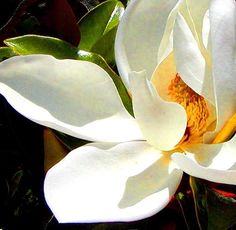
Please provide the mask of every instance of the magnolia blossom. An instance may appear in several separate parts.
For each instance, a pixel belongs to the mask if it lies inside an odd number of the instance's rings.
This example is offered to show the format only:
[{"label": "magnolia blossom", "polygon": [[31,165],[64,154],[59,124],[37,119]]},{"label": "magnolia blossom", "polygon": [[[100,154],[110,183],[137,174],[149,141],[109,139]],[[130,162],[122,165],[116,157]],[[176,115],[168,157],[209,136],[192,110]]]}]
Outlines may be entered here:
[{"label": "magnolia blossom", "polygon": [[134,117],[127,112],[109,75],[97,65],[87,62],[72,60],[59,60],[46,55],[35,55],[14,57],[0,63],[0,92],[17,111],[33,121],[79,138],[93,142],[78,148],[69,153],[65,158],[49,170],[46,176],[44,189],[46,201],[59,222],[131,221],[151,216],[165,207],[175,192],[181,180],[183,172],[193,176],[216,182],[236,185],[236,158],[235,115],[236,111],[235,36],[235,0],[202,0],[197,2],[193,0],[132,0],[125,11],[117,33],[115,49],[118,69],[123,80],[132,97]]}]

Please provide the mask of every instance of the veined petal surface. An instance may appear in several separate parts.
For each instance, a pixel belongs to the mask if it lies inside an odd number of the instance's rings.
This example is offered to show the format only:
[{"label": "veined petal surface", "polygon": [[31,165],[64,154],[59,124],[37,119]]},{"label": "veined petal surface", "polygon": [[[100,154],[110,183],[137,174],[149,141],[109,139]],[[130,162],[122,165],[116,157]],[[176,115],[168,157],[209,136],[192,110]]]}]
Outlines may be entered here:
[{"label": "veined petal surface", "polygon": [[44,55],[32,55],[28,56],[22,56],[14,57],[0,63],[0,92],[17,111],[28,118],[38,123],[71,135],[80,138],[91,140],[118,142],[136,139],[142,139],[142,135],[134,119],[125,109],[114,85],[108,74],[98,66],[92,63],[88,62],[72,60],[58,60],[50,56]]},{"label": "veined petal surface", "polygon": [[130,76],[131,89],[133,105],[134,113],[135,117],[146,140],[152,145],[161,150],[166,150],[164,151],[172,150],[179,142],[183,136],[186,128],[187,120],[186,113],[183,107],[176,103],[164,101],[158,94],[155,88],[151,82],[147,78],[145,72],[138,72],[140,73],[132,72]]},{"label": "veined petal surface", "polygon": [[232,184],[236,185],[236,135],[229,141],[224,143],[218,144],[202,144],[190,146],[186,149],[186,154],[180,153],[176,153],[172,155],[173,161],[185,172],[190,175],[200,178],[219,183]]},{"label": "veined petal surface", "polygon": [[59,222],[78,222],[131,221],[141,219],[150,216],[154,214],[166,206],[172,196],[175,192],[182,177],[182,170],[178,169],[170,160],[168,155],[163,154],[152,147],[146,142],[126,142],[115,146],[111,144],[97,143],[86,145],[75,150],[70,153],[60,162],[48,171],[46,176],[44,189],[46,200]]},{"label": "veined petal surface", "polygon": [[178,4],[178,0],[132,0],[129,4],[124,13],[117,31],[115,47],[116,61],[119,72],[127,88],[129,88],[129,73],[133,71],[139,71],[146,70],[147,75],[150,79],[155,68],[156,68],[158,51],[166,26],[169,15],[173,9]]},{"label": "veined petal surface", "polygon": [[215,90],[217,111],[218,121],[216,131],[217,132],[221,129],[224,124],[236,111],[236,2],[233,0],[227,0],[223,1],[219,0],[212,0],[210,7],[211,37],[212,51],[212,62],[213,74],[215,85]]}]

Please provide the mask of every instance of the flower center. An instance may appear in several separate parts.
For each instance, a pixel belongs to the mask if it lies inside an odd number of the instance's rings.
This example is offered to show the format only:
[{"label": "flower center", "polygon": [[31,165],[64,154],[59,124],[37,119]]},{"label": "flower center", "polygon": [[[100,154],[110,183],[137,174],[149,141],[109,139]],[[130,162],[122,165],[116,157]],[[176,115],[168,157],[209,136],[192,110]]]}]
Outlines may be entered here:
[{"label": "flower center", "polygon": [[180,77],[178,72],[175,77],[171,82],[168,88],[168,94],[171,100],[178,103],[184,107],[186,111],[187,115],[187,126],[183,137],[179,144],[190,142],[195,143],[201,142],[203,134],[207,131],[208,125],[207,119],[208,119],[210,114],[208,109],[207,104],[203,97],[198,94],[194,91],[187,85],[184,82]]}]

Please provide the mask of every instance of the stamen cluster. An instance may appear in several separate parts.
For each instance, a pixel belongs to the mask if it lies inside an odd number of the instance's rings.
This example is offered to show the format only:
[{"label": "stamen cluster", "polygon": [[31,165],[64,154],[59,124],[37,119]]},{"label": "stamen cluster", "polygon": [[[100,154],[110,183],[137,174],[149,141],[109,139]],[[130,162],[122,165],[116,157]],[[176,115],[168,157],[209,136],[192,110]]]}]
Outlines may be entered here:
[{"label": "stamen cluster", "polygon": [[186,111],[187,115],[187,125],[184,136],[181,141],[181,143],[185,142],[189,142],[194,143],[199,142],[203,135],[207,130],[208,125],[207,120],[210,114],[208,109],[207,104],[204,98],[198,94],[193,90],[186,84],[184,82],[181,78],[178,73],[177,73],[175,77],[171,82],[171,83],[168,88],[168,96],[169,94],[171,100],[178,103],[184,107]]}]

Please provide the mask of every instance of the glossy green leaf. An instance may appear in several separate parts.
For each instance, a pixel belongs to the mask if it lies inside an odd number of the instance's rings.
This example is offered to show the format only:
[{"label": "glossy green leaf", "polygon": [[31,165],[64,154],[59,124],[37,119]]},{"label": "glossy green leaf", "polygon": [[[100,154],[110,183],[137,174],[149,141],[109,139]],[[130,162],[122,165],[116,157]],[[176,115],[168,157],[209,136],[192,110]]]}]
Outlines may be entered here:
[{"label": "glossy green leaf", "polygon": [[[124,11],[124,7],[122,3],[120,1],[114,0],[109,0],[99,5],[92,10],[87,13],[79,22],[79,24],[81,35],[81,39],[80,43],[79,48],[83,50],[92,51],[97,42],[107,33],[119,24],[120,19]],[[110,42],[114,42],[112,37]]]},{"label": "glossy green leaf", "polygon": [[4,42],[7,46],[11,48],[15,53],[19,55],[40,54],[47,54],[52,55],[57,58],[60,59],[70,58],[71,59],[76,59],[77,57],[77,48],[66,42],[62,40],[56,38],[43,36],[35,35],[24,35],[26,36],[22,36],[6,39]]},{"label": "glossy green leaf", "polygon": [[0,47],[0,61],[5,60],[3,59],[9,58],[16,55],[12,49],[8,47]]},{"label": "glossy green leaf", "polygon": [[107,62],[109,64],[112,66],[116,65],[115,64],[115,60],[114,47],[115,39],[117,28],[117,26],[116,26],[99,39],[94,45],[90,51],[101,55]]},{"label": "glossy green leaf", "polygon": [[[229,193],[223,191],[222,193],[217,192],[211,184],[199,179],[191,177],[191,187],[193,191],[196,208],[201,225],[202,229],[215,230],[229,229],[236,224],[236,199],[235,199],[226,195]],[[233,187],[236,192],[235,186],[230,186]],[[227,186],[222,186],[225,187]]]}]

